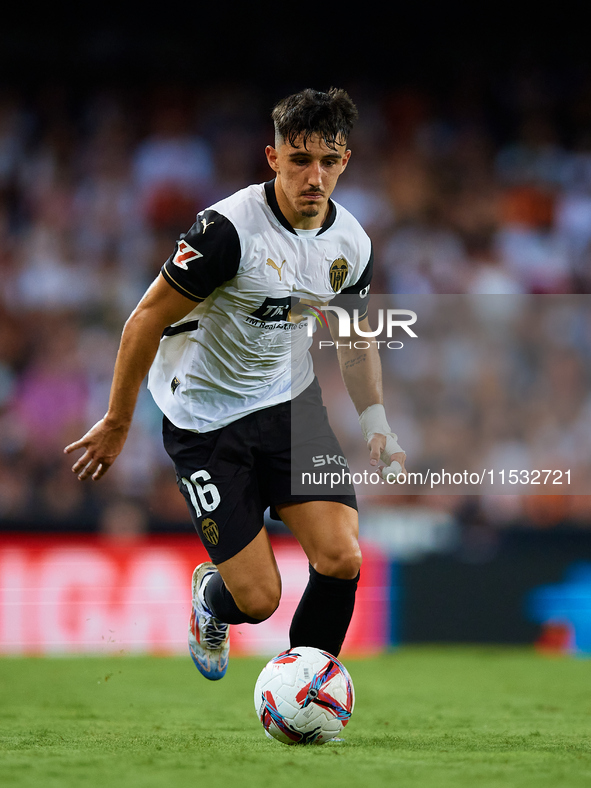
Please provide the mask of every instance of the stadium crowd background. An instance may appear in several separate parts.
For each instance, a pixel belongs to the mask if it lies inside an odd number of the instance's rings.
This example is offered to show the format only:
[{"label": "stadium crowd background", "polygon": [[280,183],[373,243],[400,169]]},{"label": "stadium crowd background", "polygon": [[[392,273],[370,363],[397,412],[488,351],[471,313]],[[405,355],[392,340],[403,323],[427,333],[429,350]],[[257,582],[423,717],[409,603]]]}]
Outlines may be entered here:
[{"label": "stadium crowd background", "polygon": [[[154,80],[153,84],[71,88],[66,80],[0,90],[0,526],[4,529],[51,529],[113,532],[192,529],[160,438],[160,415],[144,389],[128,442],[115,467],[99,484],[79,484],[61,450],[105,413],[115,353],[124,321],[198,210],[250,183],[270,179],[263,147],[273,140],[268,111],[282,93],[252,81],[215,84]],[[591,283],[591,70],[551,71],[526,60],[494,84],[477,71],[460,69],[444,93],[411,84],[344,83],[359,106],[360,120],[351,140],[354,157],[334,196],[360,219],[374,241],[376,265],[373,292],[409,294],[588,294]],[[557,343],[549,363],[548,386],[537,395],[531,429],[550,440],[566,425],[569,436],[578,435],[589,422],[589,323],[583,318],[567,351]],[[591,499],[587,496],[506,496],[501,500],[470,496],[426,496],[422,502],[489,529],[514,523],[546,527],[566,522],[591,527]],[[441,367],[415,372],[420,383],[445,390],[446,382]],[[432,416],[431,429],[444,430],[449,423],[448,410]],[[483,377],[473,390],[485,400],[489,390]],[[470,423],[462,423],[462,441],[471,441]],[[413,403],[401,403],[407,424]]]}]

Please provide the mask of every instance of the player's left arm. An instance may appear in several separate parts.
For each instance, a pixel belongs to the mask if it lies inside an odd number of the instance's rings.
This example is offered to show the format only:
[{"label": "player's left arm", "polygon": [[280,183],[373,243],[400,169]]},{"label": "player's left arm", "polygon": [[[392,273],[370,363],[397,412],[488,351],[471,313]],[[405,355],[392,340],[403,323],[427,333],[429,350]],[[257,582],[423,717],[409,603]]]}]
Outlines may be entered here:
[{"label": "player's left arm", "polygon": [[[370,344],[369,349],[355,349],[355,342],[343,342],[338,332],[338,319],[328,312],[329,327],[337,348],[337,355],[343,379],[349,395],[359,415],[360,424],[370,452],[370,463],[375,466],[381,458],[387,468],[397,461],[404,472],[406,454],[398,444],[397,437],[391,430],[386,418],[383,402],[382,369],[377,344]],[[372,331],[367,316],[358,322],[360,330],[364,332]]]}]

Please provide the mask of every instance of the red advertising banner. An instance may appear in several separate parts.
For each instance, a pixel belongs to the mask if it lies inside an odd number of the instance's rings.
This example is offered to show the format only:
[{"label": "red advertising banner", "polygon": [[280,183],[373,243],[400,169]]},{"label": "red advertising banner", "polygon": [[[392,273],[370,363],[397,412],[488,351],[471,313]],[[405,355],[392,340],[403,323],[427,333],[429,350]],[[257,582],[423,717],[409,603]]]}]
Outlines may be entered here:
[{"label": "red advertising banner", "polygon": [[[188,654],[187,631],[191,604],[190,595],[192,571],[197,564],[208,558],[197,537],[151,537],[129,540],[99,537],[0,536],[0,654],[37,655],[82,653],[134,653]],[[273,545],[283,583],[282,600],[278,609],[270,619],[256,626],[246,624],[232,627],[232,654],[274,654],[288,647],[288,626],[308,579],[308,562],[299,545],[291,538],[275,538]],[[388,562],[374,547],[363,546],[364,559],[355,612],[342,653],[366,654],[378,652],[386,645],[389,613]]]}]

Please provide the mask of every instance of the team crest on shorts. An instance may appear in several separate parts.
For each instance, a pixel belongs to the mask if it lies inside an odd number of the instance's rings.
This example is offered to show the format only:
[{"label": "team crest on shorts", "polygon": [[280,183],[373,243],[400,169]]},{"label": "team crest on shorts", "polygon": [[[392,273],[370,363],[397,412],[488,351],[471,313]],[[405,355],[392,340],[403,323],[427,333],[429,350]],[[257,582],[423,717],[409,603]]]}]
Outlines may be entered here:
[{"label": "team crest on shorts", "polygon": [[201,526],[203,534],[207,541],[214,546],[218,544],[219,540],[219,530],[217,524],[212,519],[208,518],[202,521]]},{"label": "team crest on shorts", "polygon": [[341,257],[333,261],[330,267],[329,272],[330,284],[334,292],[340,291],[343,286],[347,276],[349,268],[348,263],[345,258]]}]

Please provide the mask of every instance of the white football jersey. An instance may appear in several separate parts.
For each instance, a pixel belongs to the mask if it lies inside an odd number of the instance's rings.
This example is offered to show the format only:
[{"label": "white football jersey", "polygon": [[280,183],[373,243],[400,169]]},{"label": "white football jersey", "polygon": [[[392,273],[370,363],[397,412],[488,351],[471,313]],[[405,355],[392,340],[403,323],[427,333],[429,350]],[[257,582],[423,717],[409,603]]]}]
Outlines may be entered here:
[{"label": "white football jersey", "polygon": [[168,283],[178,291],[199,304],[184,319],[165,330],[147,384],[157,404],[170,421],[179,428],[201,432],[216,430],[247,414],[297,397],[314,378],[306,320],[297,324],[289,320],[290,308],[299,299],[318,304],[328,303],[340,294],[367,296],[372,272],[372,252],[370,240],[353,215],[331,200],[328,219],[318,231],[294,231],[278,208],[273,181],[248,187],[202,211],[189,232],[180,238],[161,272]]}]

